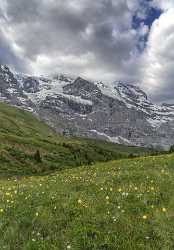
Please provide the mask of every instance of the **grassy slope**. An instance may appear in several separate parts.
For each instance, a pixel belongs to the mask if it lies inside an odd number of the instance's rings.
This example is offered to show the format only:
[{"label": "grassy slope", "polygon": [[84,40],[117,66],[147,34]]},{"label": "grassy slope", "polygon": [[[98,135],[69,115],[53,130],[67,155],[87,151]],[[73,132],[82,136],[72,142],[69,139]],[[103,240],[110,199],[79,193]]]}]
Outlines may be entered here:
[{"label": "grassy slope", "polygon": [[[55,133],[55,132],[42,122],[38,120],[30,113],[17,109],[6,104],[0,103],[0,174],[29,174],[46,172],[52,170],[62,169],[66,167],[75,167],[83,164],[87,165],[99,161],[106,161],[119,158],[124,157],[131,153],[144,154],[149,150],[136,147],[128,147],[105,142],[83,139],[71,139],[65,138]],[[38,148],[39,149],[42,157],[42,163],[37,163],[33,156]]]},{"label": "grassy slope", "polygon": [[61,171],[56,174],[42,177],[32,177],[26,178],[16,181],[12,179],[0,181],[1,186],[0,193],[1,197],[0,208],[0,243],[1,249],[12,250],[63,250],[67,249],[78,250],[114,250],[118,249],[123,250],[169,250],[174,248],[174,198],[173,194],[174,186],[174,155],[166,155],[164,156],[140,158],[130,160],[130,159],[98,164],[90,168],[83,167]]}]

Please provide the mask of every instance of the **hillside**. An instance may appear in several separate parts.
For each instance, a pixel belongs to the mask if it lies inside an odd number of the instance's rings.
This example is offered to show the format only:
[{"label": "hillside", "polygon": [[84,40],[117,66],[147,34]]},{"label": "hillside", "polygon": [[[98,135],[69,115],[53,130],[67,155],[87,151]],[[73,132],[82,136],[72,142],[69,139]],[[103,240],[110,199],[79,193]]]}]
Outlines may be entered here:
[{"label": "hillside", "polygon": [[[49,127],[35,117],[30,113],[10,106],[0,102],[0,175],[13,174],[19,175],[22,174],[39,174],[56,170],[60,170],[66,168],[70,168],[82,165],[90,165],[98,161],[106,161],[125,157],[133,153],[138,155],[148,153],[149,149],[134,147],[129,147],[101,141],[84,139],[66,138],[56,133]],[[40,163],[35,155],[37,150],[40,150],[41,159]]]},{"label": "hillside", "polygon": [[173,192],[174,188],[174,170],[173,165],[174,159],[174,155],[163,156],[121,160],[106,163],[98,164],[90,168],[83,167],[61,171],[53,175],[41,177],[31,177],[18,180],[14,178],[0,181],[0,192],[1,196],[0,205],[0,243],[1,249],[26,250],[63,250],[67,249],[78,250],[142,250],[173,249],[174,235],[174,212],[173,208],[174,204]]},{"label": "hillside", "polygon": [[164,149],[169,149],[172,144],[173,146],[174,138],[173,130],[174,126],[174,105],[164,104],[160,106],[153,103],[151,101],[143,90],[135,84],[131,84],[117,81],[113,82],[92,82],[79,77],[74,78],[67,75],[59,74],[48,76],[32,76],[14,73],[6,66],[0,64],[0,100],[30,111],[37,115],[50,126],[60,133],[77,137],[86,137],[94,139],[102,139],[111,142],[128,145],[133,145],[151,147],[151,146]]}]

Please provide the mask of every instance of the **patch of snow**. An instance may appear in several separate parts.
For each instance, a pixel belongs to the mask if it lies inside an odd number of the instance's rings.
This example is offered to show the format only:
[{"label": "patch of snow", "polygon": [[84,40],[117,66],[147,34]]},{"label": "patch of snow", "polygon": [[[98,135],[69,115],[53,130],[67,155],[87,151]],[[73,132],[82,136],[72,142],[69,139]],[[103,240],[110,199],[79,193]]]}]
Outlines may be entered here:
[{"label": "patch of snow", "polygon": [[119,144],[123,144],[123,143],[127,145],[133,145],[133,143],[132,143],[127,139],[120,136],[116,137],[111,137],[104,133],[100,132],[96,130],[90,130],[90,132],[94,133],[100,136],[102,136],[106,138],[111,142]]},{"label": "patch of snow", "polygon": [[79,96],[75,96],[71,95],[61,94],[62,96],[77,103],[78,103],[91,106],[93,105],[93,102],[89,100],[83,99]]}]

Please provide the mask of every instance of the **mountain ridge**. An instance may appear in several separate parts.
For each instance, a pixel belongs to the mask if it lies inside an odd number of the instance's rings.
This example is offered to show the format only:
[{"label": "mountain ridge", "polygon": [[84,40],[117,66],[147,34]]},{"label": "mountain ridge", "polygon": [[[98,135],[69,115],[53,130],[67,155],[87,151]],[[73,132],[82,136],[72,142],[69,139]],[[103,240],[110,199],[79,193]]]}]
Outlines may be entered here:
[{"label": "mountain ridge", "polygon": [[174,105],[164,104],[160,106],[153,104],[148,98],[145,92],[137,86],[120,82],[115,82],[107,84],[102,82],[94,82],[86,80],[80,77],[74,78],[62,74],[51,77],[38,76],[36,77],[12,72],[7,66],[0,66],[0,100],[25,109],[35,114],[51,126],[58,132],[68,136],[74,136],[101,139],[113,142],[130,145],[160,147],[168,149],[174,142],[174,137],[173,133],[174,125]]}]

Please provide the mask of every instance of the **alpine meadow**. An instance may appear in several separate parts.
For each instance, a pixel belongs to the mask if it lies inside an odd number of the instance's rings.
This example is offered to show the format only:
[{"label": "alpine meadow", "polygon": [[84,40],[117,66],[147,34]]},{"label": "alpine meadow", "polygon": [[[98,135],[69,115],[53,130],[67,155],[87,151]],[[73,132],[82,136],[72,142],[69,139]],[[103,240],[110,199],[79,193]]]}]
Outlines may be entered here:
[{"label": "alpine meadow", "polygon": [[28,0],[0,0],[0,250],[174,250],[174,68],[174,0]]}]

